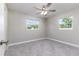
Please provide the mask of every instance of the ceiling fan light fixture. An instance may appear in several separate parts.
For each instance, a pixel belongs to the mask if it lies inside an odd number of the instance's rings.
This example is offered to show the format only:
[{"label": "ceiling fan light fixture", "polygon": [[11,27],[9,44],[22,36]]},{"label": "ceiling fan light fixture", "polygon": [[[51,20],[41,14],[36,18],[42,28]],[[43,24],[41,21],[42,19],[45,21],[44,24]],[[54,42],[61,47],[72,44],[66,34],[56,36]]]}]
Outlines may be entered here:
[{"label": "ceiling fan light fixture", "polygon": [[44,15],[47,15],[48,12],[46,11],[45,10]]},{"label": "ceiling fan light fixture", "polygon": [[44,11],[42,11],[41,14],[42,16],[44,13]]},{"label": "ceiling fan light fixture", "polygon": [[46,15],[49,14],[49,12],[56,12],[56,10],[55,9],[51,10],[48,8],[50,7],[52,3],[47,3],[47,4],[42,6],[42,8],[35,7],[35,9],[39,10],[40,12],[41,10],[40,15],[48,16]]},{"label": "ceiling fan light fixture", "polygon": [[45,15],[49,12],[46,11],[43,11],[42,10],[41,15]]}]

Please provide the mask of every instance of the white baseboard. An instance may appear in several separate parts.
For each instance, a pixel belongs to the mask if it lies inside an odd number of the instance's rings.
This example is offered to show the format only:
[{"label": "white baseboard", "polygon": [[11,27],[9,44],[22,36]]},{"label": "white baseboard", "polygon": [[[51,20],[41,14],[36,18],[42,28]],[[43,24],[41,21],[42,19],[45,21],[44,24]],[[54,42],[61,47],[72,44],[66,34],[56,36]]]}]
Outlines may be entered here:
[{"label": "white baseboard", "polygon": [[11,46],[20,45],[21,44],[28,43],[40,40],[47,39],[45,38],[39,38],[37,39],[36,39],[25,41],[14,43],[7,45],[10,47]]},{"label": "white baseboard", "polygon": [[47,38],[47,39],[55,41],[61,43],[71,46],[78,48],[79,48],[79,45],[77,44],[72,43],[59,40],[50,38]]},{"label": "white baseboard", "polygon": [[79,45],[68,42],[63,41],[55,39],[49,38],[37,38],[39,39],[35,39],[26,41],[14,43],[8,45],[9,47],[12,46],[18,45],[26,43],[29,43],[40,40],[47,39],[55,41],[61,43],[71,46],[78,48],[79,48]]}]

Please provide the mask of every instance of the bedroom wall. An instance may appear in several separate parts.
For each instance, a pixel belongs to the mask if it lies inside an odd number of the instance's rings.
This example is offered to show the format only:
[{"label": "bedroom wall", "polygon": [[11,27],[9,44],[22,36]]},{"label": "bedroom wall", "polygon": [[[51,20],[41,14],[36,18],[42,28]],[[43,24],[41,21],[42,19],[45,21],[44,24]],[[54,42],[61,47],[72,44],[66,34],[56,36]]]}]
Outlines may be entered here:
[{"label": "bedroom wall", "polygon": [[45,22],[43,21],[46,21],[40,18],[35,18],[39,20],[40,20],[40,29],[38,30],[26,30],[26,26],[25,23],[26,25],[25,21],[26,21],[28,17],[33,18],[30,16],[28,16],[22,13],[17,12],[12,10],[9,10],[8,13],[8,37],[9,43],[15,43],[25,41],[36,39],[43,38],[45,37]]},{"label": "bedroom wall", "polygon": [[[48,38],[56,39],[62,41],[68,42],[72,43],[77,44],[79,45],[79,9],[76,9],[69,11],[62,14],[57,15],[52,17],[48,19],[48,33],[47,34]],[[64,16],[73,16],[73,29],[71,30],[59,30],[58,25],[58,20],[62,18]]]}]

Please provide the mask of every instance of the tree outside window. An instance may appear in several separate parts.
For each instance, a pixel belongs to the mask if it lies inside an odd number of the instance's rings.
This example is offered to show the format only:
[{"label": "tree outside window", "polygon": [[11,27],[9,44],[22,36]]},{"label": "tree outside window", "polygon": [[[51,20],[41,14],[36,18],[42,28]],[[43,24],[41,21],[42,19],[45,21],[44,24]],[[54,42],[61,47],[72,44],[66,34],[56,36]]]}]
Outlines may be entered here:
[{"label": "tree outside window", "polygon": [[36,19],[30,19],[26,20],[26,25],[28,30],[35,30],[39,29],[39,21]]},{"label": "tree outside window", "polygon": [[72,17],[65,17],[59,20],[59,28],[62,29],[72,29]]}]

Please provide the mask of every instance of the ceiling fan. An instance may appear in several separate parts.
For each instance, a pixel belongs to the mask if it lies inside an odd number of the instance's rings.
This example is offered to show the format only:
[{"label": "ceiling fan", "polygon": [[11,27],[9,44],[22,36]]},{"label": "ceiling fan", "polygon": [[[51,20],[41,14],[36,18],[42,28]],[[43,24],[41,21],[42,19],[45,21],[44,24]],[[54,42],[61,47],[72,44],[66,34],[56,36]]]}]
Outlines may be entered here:
[{"label": "ceiling fan", "polygon": [[47,4],[42,6],[42,8],[34,7],[35,9],[41,11],[40,14],[45,16],[50,12],[56,12],[56,10],[55,9],[51,10],[48,8],[53,4],[51,3],[47,3]]}]

